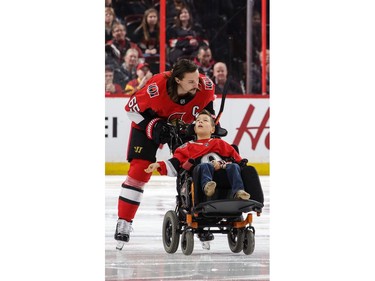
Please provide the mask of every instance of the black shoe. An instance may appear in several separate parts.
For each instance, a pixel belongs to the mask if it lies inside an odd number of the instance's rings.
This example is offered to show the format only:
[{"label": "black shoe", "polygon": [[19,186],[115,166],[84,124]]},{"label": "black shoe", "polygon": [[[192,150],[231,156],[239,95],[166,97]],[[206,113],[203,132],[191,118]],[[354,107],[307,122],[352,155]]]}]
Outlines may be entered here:
[{"label": "black shoe", "polygon": [[210,232],[205,232],[201,233],[198,233],[198,237],[200,240],[202,242],[214,240],[214,235]]}]

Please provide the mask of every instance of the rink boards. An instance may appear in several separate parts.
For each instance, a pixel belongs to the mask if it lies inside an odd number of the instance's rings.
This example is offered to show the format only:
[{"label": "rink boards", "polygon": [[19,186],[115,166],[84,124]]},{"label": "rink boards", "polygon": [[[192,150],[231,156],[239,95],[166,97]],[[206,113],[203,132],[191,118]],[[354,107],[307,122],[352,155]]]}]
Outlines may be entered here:
[{"label": "rink boards", "polygon": [[[259,173],[263,175],[269,175],[269,169],[270,132],[269,119],[270,113],[269,102],[269,98],[251,95],[251,97],[235,96],[227,96],[225,103],[225,108],[220,120],[221,126],[228,130],[228,135],[222,139],[229,143],[233,143],[238,145],[242,157],[248,159],[250,164],[256,167]],[[128,97],[105,98],[105,149],[106,175],[126,174],[129,165],[126,161],[127,149],[131,122],[129,121],[124,108],[129,99]],[[170,150],[165,144],[157,153],[157,159],[164,160],[170,158]],[[221,98],[217,98],[214,102],[215,111],[218,112],[220,108]]]}]

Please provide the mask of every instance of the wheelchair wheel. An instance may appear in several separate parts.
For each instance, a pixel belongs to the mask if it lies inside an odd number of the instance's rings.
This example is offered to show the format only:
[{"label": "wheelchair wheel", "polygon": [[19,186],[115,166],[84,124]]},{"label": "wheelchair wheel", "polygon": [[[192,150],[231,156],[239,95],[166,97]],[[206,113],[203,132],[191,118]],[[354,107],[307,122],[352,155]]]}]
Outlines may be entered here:
[{"label": "wheelchair wheel", "polygon": [[193,232],[189,230],[184,230],[186,231],[183,231],[181,239],[181,248],[184,255],[191,255],[192,251],[193,253],[194,245],[194,236]]},{"label": "wheelchair wheel", "polygon": [[253,253],[254,252],[255,244],[255,239],[254,232],[249,229],[246,229],[245,231],[243,247],[243,252],[247,255],[249,255]]},{"label": "wheelchair wheel", "polygon": [[240,229],[232,228],[228,234],[227,233],[228,242],[230,249],[233,253],[238,253],[242,251],[243,250],[244,242],[244,236],[245,234],[244,229]]},{"label": "wheelchair wheel", "polygon": [[179,232],[179,224],[176,212],[171,210],[169,210],[165,215],[164,217],[162,234],[164,250],[168,253],[174,253],[177,251],[180,237]]}]

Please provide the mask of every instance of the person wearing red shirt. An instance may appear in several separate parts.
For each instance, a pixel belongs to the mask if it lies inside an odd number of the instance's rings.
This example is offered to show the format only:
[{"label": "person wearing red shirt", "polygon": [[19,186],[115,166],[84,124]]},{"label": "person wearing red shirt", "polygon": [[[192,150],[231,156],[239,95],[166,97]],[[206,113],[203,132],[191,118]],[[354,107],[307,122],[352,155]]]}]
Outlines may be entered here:
[{"label": "person wearing red shirt", "polygon": [[105,71],[105,96],[109,96],[113,94],[123,94],[123,91],[120,85],[116,83],[113,82],[114,76],[114,71],[110,66],[106,66]]},{"label": "person wearing red shirt", "polygon": [[[175,150],[173,157],[167,161],[160,161],[150,164],[144,172],[151,173],[156,170],[162,175],[177,176],[177,172],[192,158],[195,163],[199,163],[194,170],[196,174],[199,184],[208,200],[214,195],[217,183],[213,180],[215,171],[219,171],[221,169],[225,169],[225,173],[231,188],[231,194],[233,198],[246,200],[250,198],[250,194],[245,191],[245,186],[241,174],[242,159],[233,146],[221,139],[210,137],[215,131],[215,124],[214,120],[208,111],[204,110],[197,116],[195,123],[194,130],[197,137],[197,141],[190,141],[182,145]],[[202,249],[210,250],[210,241],[214,239],[213,234],[208,231],[197,235],[202,243]]]},{"label": "person wearing red shirt", "polygon": [[125,93],[126,95],[130,95],[134,94],[137,90],[143,87],[146,83],[152,76],[153,75],[150,70],[149,64],[145,63],[139,63],[137,67],[137,78],[130,81],[126,84],[125,89]]},{"label": "person wearing red shirt", "polygon": [[194,63],[198,64],[199,69],[198,67],[200,73],[204,74],[211,79],[213,79],[213,68],[216,62],[212,57],[212,53],[210,48],[207,46],[201,46],[198,51],[197,55],[194,59]]},{"label": "person wearing red shirt", "polygon": [[151,174],[144,171],[150,164],[156,161],[156,152],[160,145],[169,142],[171,138],[170,131],[170,124],[192,123],[198,113],[204,109],[208,110],[211,114],[215,114],[213,106],[215,87],[212,81],[207,77],[199,73],[197,65],[186,59],[181,59],[173,66],[172,70],[154,75],[143,88],[139,89],[129,100],[124,109],[132,123],[127,158],[130,163],[128,175],[122,185],[121,191],[118,202],[118,219],[114,238],[119,241],[117,249],[121,250],[125,242],[128,242],[131,229],[131,225],[142,199],[145,184],[149,181]]},{"label": "person wearing red shirt", "polygon": [[200,175],[200,184],[206,196],[211,197],[215,192],[216,182],[212,181],[214,172],[225,168],[232,191],[232,197],[238,199],[242,199],[246,200],[250,198],[250,194],[245,191],[244,184],[241,177],[241,172],[239,164],[242,160],[241,156],[237,152],[233,146],[221,139],[211,137],[215,130],[215,124],[213,119],[208,111],[203,110],[197,117],[195,123],[194,130],[197,136],[197,140],[187,142],[176,149],[172,158],[167,161],[159,161],[149,165],[145,172],[150,173],[156,170],[162,175],[177,176],[177,172],[180,168],[185,163],[190,159],[200,159],[201,163],[197,165],[197,171]]},{"label": "person wearing red shirt", "polygon": [[139,58],[143,58],[142,50],[138,47],[136,43],[130,41],[130,39],[126,37],[126,33],[127,33],[125,25],[119,22],[115,22],[112,26],[112,39],[106,42],[105,47],[105,63],[106,65],[110,64],[113,67],[119,67],[121,64],[126,53],[128,49],[132,48],[137,50],[138,56]]}]

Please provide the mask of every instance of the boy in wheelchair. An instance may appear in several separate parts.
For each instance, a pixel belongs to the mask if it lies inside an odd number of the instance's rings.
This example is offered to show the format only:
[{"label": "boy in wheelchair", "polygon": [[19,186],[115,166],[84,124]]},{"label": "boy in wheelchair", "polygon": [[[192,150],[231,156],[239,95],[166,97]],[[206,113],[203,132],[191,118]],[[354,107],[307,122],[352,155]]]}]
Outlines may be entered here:
[{"label": "boy in wheelchair", "polygon": [[[263,193],[257,172],[254,167],[246,165],[248,159],[242,159],[235,147],[220,139],[211,137],[215,130],[215,122],[211,115],[208,111],[204,110],[197,116],[194,127],[194,131],[197,137],[195,141],[190,141],[178,147],[173,154],[173,157],[167,161],[159,161],[149,165],[145,172],[150,173],[156,170],[162,175],[175,176],[180,176],[182,171],[189,171],[192,175],[194,180],[195,198],[195,205],[208,200],[225,199],[229,198],[233,199],[246,200],[250,198],[250,193],[254,193],[253,199],[263,204]],[[213,234],[208,231],[197,234],[200,240],[204,249],[210,249],[209,241],[214,239]]]},{"label": "boy in wheelchair", "polygon": [[250,194],[244,190],[244,184],[241,177],[240,165],[246,164],[245,159],[242,159],[233,146],[221,139],[211,137],[215,130],[215,125],[214,120],[209,112],[205,110],[198,114],[195,123],[194,130],[197,136],[197,140],[187,142],[176,149],[172,158],[167,161],[159,161],[149,165],[145,172],[148,173],[158,170],[161,175],[176,176],[180,169],[189,164],[189,159],[194,159],[195,162],[201,161],[194,170],[200,175],[199,183],[202,188],[205,195],[209,198],[214,195],[216,187],[216,183],[213,179],[215,171],[225,169],[232,191],[232,197],[238,199],[242,199],[246,200],[250,198]]}]

